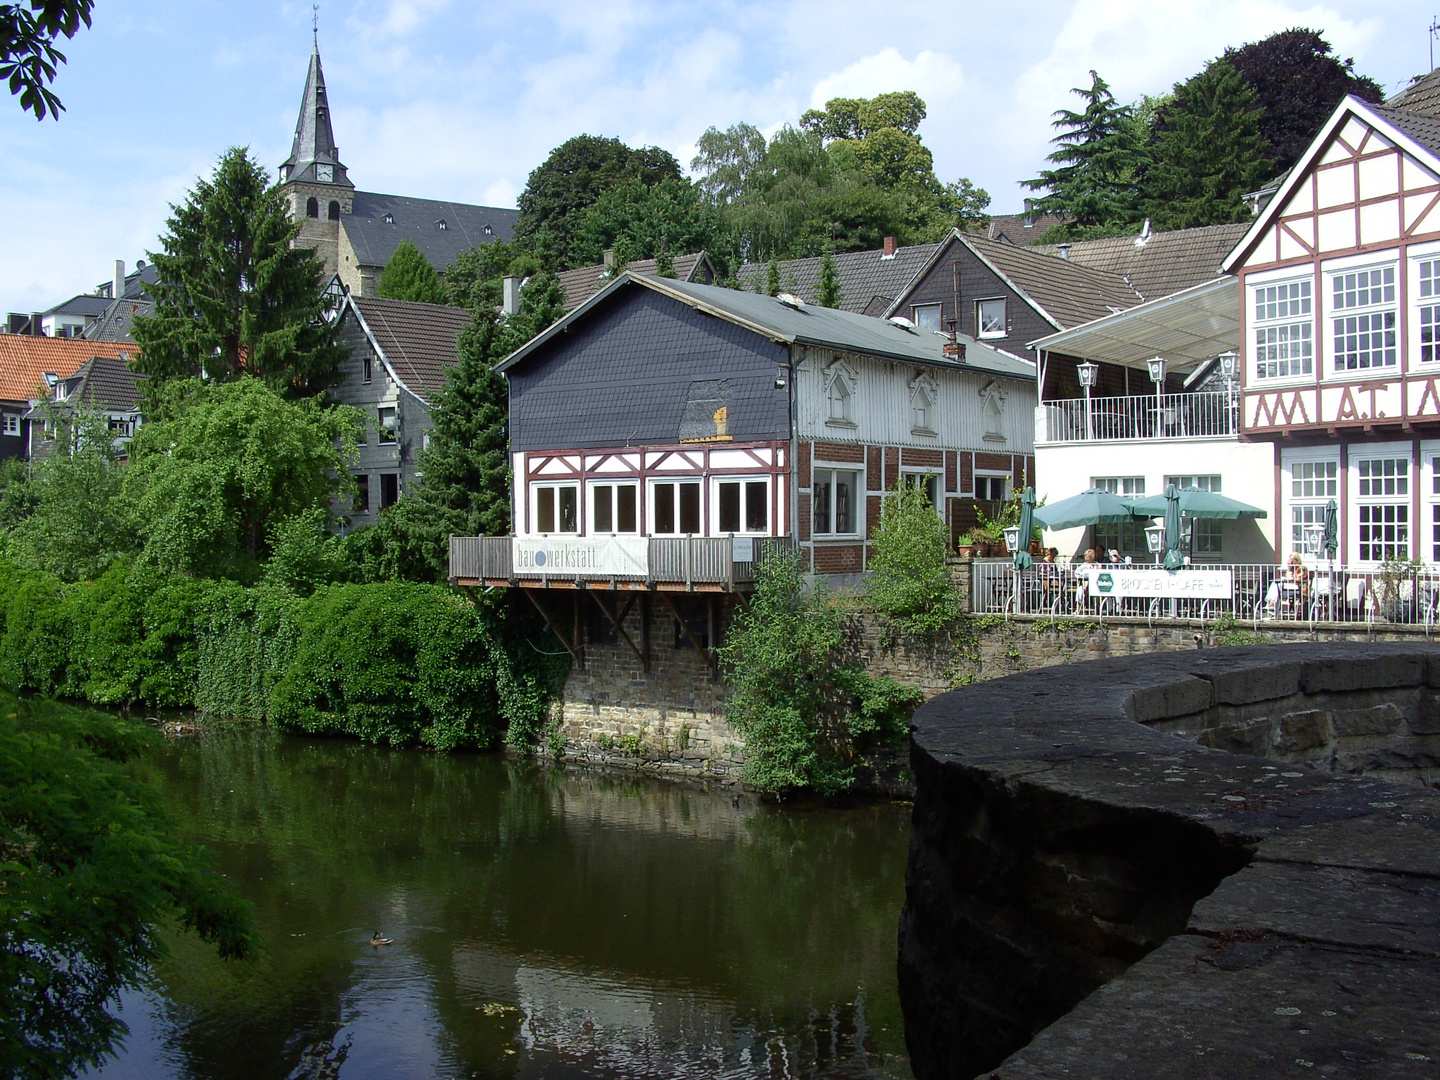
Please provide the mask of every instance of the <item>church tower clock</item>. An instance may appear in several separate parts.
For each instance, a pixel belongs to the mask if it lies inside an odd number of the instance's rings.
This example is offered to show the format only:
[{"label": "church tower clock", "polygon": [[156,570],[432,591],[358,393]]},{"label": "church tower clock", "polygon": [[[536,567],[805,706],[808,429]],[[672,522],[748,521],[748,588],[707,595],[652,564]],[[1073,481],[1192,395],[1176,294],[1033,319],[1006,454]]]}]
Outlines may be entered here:
[{"label": "church tower clock", "polygon": [[295,244],[314,248],[328,275],[339,269],[340,216],[352,213],[355,190],[339,157],[333,134],[317,39],[313,49],[291,154],[279,167],[279,184],[292,218],[301,225]]}]

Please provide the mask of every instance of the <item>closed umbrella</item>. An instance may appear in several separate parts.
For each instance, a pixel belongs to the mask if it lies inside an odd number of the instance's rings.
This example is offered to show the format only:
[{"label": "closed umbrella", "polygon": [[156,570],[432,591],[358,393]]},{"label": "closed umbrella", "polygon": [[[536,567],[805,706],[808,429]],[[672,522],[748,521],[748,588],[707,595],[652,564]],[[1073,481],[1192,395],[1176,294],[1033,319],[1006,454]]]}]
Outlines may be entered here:
[{"label": "closed umbrella", "polygon": [[1050,530],[1060,530],[1102,523],[1130,522],[1134,517],[1129,501],[1103,489],[1089,489],[1077,495],[1035,508],[1032,513],[1032,522]]},{"label": "closed umbrella", "polygon": [[1166,487],[1165,498],[1166,502],[1165,513],[1165,542],[1166,550],[1162,564],[1167,571],[1177,569],[1184,565],[1184,558],[1179,550],[1181,542],[1181,515],[1179,489],[1171,484]]},{"label": "closed umbrella", "polygon": [[1027,486],[1022,494],[1019,517],[1018,542],[1013,557],[1014,566],[1018,570],[1025,570],[1030,568],[1033,562],[1028,550],[1034,526],[1035,494],[1033,488]]},{"label": "closed umbrella", "polygon": [[[1237,520],[1243,518],[1266,518],[1266,511],[1216,493],[1198,488],[1189,487],[1178,490],[1180,512],[1186,517],[1229,520]],[[1168,511],[1168,487],[1167,494],[1135,499],[1131,505],[1136,517],[1160,517]]]},{"label": "closed umbrella", "polygon": [[1330,499],[1327,503],[1324,510],[1322,545],[1330,560],[1333,560],[1338,549],[1338,531],[1337,508],[1336,500]]}]

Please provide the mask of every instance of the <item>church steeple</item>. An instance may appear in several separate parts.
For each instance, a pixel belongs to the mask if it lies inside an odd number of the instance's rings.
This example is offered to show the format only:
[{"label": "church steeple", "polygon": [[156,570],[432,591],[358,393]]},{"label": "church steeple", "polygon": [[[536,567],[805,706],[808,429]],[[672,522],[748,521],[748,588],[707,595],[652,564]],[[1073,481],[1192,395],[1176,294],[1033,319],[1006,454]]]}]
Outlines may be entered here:
[{"label": "church steeple", "polygon": [[313,48],[303,97],[290,157],[280,165],[279,176],[281,183],[300,182],[330,184],[353,189],[344,166],[339,160],[333,134],[317,38]]}]

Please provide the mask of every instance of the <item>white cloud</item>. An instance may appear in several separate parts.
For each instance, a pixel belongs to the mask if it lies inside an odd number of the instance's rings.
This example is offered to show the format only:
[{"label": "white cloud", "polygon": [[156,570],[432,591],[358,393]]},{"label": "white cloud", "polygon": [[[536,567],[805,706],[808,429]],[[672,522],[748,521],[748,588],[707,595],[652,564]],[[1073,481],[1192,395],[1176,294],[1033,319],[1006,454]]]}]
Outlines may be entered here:
[{"label": "white cloud", "polygon": [[907,60],[892,46],[858,60],[841,70],[823,78],[816,83],[810,95],[810,108],[821,109],[828,100],[836,97],[865,98],[892,91],[910,90],[917,93],[930,104],[952,98],[963,88],[964,80],[961,65],[950,56],[927,50],[919,52],[913,60]]}]

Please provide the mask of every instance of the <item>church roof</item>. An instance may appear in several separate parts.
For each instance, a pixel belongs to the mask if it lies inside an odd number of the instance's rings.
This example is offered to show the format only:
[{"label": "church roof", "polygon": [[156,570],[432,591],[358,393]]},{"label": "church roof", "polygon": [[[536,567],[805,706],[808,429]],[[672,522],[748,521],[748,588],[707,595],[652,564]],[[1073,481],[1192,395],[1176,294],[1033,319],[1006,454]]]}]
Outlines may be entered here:
[{"label": "church roof", "polygon": [[[340,161],[332,130],[323,74],[317,42],[312,53],[291,153],[279,169],[282,182],[297,181],[333,183],[338,186],[352,186]],[[321,182],[315,170],[320,164],[333,167],[333,177]]]},{"label": "church roof", "polygon": [[402,240],[412,240],[436,270],[445,270],[461,252],[496,240],[511,241],[518,210],[357,191],[354,195],[352,212],[342,217],[341,224],[361,266],[384,267]]}]

